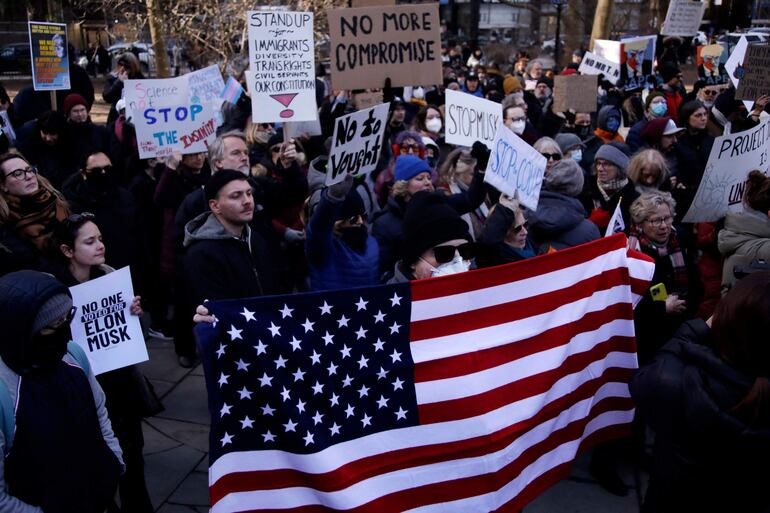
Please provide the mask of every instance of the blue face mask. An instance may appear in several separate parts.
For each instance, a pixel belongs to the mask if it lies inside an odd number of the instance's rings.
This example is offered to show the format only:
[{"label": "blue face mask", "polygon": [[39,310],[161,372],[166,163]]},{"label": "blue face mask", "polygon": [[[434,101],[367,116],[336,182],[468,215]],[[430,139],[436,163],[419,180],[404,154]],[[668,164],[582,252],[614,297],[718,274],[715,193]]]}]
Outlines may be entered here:
[{"label": "blue face mask", "polygon": [[578,150],[573,150],[570,152],[570,156],[574,161],[578,163],[581,162],[582,158],[582,150],[580,149],[576,149]]},{"label": "blue face mask", "polygon": [[619,129],[620,125],[620,121],[617,117],[612,117],[607,120],[606,127],[607,125],[607,130],[611,132],[615,132]]},{"label": "blue face mask", "polygon": [[658,102],[660,103],[653,104],[651,110],[652,114],[657,117],[661,117],[665,115],[667,112],[667,103],[665,102]]}]

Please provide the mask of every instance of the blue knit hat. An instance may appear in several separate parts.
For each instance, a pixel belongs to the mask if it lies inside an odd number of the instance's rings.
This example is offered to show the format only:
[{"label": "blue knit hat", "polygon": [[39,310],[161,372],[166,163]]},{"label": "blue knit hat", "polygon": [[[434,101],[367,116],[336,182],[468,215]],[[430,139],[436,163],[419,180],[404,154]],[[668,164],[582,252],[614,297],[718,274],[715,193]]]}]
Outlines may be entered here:
[{"label": "blue knit hat", "polygon": [[396,181],[407,181],[424,172],[431,173],[431,169],[429,165],[425,160],[413,155],[401,155],[396,160],[394,172],[394,177]]}]

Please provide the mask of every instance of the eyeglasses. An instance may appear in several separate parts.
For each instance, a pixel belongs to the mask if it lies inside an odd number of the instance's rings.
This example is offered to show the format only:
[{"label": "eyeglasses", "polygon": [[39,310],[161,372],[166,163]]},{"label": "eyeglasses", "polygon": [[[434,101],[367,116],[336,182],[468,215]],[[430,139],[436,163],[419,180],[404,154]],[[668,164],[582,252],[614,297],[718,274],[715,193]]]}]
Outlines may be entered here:
[{"label": "eyeglasses", "polygon": [[519,225],[512,227],[512,231],[515,235],[516,234],[520,233],[522,229],[527,229],[528,227],[528,223],[526,220],[525,222]]},{"label": "eyeglasses", "polygon": [[99,167],[88,168],[87,167],[86,172],[90,174],[94,173],[103,174],[109,173],[112,171],[113,167],[110,165],[105,165],[107,166]]},{"label": "eyeglasses", "polygon": [[14,170],[4,175],[5,178],[12,177],[15,179],[20,180],[26,179],[27,175],[35,175],[39,172],[35,166],[30,166],[28,167]]},{"label": "eyeglasses", "polygon": [[403,153],[411,152],[415,152],[419,151],[419,146],[415,144],[403,144],[405,145],[401,145],[399,149]]},{"label": "eyeglasses", "polygon": [[555,153],[540,153],[548,160],[554,159],[552,160],[557,161],[561,160],[562,156],[561,154]]},{"label": "eyeglasses", "polygon": [[518,117],[516,118],[507,118],[512,122],[517,122],[524,121],[527,119],[524,117]]},{"label": "eyeglasses", "polygon": [[468,242],[458,246],[446,245],[435,246],[433,249],[434,257],[437,263],[441,264],[451,262],[457,251],[463,260],[470,260],[474,259],[477,253],[477,246],[473,243]]},{"label": "eyeglasses", "polygon": [[655,227],[660,227],[664,225],[669,225],[673,224],[674,217],[670,216],[667,216],[663,218],[652,218],[645,220],[650,224]]},{"label": "eyeglasses", "polygon": [[365,223],[367,219],[367,213],[362,213],[364,214],[360,214],[352,216],[346,219],[346,221],[350,224],[356,224],[359,220],[360,219],[362,223]]}]

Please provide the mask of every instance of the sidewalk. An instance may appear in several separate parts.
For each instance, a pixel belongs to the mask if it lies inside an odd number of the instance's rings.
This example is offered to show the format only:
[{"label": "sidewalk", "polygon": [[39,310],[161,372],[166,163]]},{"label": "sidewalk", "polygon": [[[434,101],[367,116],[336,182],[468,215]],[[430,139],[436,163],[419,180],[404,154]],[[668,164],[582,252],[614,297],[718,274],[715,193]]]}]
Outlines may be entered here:
[{"label": "sidewalk", "polygon": [[[141,365],[141,369],[154,385],[157,393],[163,400],[165,412],[144,422],[146,478],[151,499],[158,513],[200,513],[208,511],[208,436],[209,418],[202,367],[199,365],[192,369],[183,369],[178,365],[172,342],[165,342],[150,338],[148,345],[151,360]],[[622,478],[633,487],[626,498],[616,497],[603,490],[588,473],[588,458],[585,454],[574,465],[570,477],[553,486],[524,509],[528,513],[638,513],[647,475],[629,465],[622,469]]]}]

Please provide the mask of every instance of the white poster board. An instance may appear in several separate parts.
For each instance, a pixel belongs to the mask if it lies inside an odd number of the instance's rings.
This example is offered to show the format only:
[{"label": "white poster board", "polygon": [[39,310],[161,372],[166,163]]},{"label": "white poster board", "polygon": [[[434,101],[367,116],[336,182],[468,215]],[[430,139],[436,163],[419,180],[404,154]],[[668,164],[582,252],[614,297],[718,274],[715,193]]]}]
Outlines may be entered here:
[{"label": "white poster board", "polygon": [[246,72],[247,85],[252,101],[252,121],[259,122],[310,121],[317,118],[317,110],[315,94],[315,62],[312,12],[280,11],[263,11],[248,11],[247,17],[249,46],[249,68]]},{"label": "white poster board", "polygon": [[[748,47],[749,43],[745,36],[741,36],[726,61],[725,68],[731,81],[737,90],[740,80],[736,75],[736,69],[744,63],[745,54]],[[753,104],[753,100],[742,100],[747,110],[750,111]]]},{"label": "white poster board", "polygon": [[618,65],[619,68],[620,62],[621,42],[612,40],[595,40],[592,52],[596,55]]},{"label": "white poster board", "polygon": [[547,161],[545,157],[506,127],[501,123],[498,128],[485,174],[485,182],[489,183],[500,191],[513,197],[517,197],[522,205],[532,210],[536,210]]},{"label": "white poster board", "polygon": [[368,173],[375,169],[380,156],[390,103],[384,103],[371,108],[354,112],[336,119],[327,169],[326,186],[343,181],[348,172],[356,175]]},{"label": "white poster board", "polygon": [[578,69],[578,73],[585,75],[596,75],[603,74],[605,79],[614,85],[618,82],[620,75],[620,67],[618,63],[609,60],[597,54],[590,52],[586,52]]},{"label": "white poster board", "polygon": [[285,122],[282,127],[287,138],[292,139],[304,136],[310,137],[322,135],[321,125],[319,119],[309,121]]},{"label": "white poster board", "polygon": [[[212,65],[200,70],[194,71],[186,75],[188,79],[189,91],[192,100],[198,99],[202,103],[207,103],[215,113],[219,112],[224,101],[222,95],[225,88],[225,83],[219,69],[218,65]],[[217,126],[221,125],[220,121]]]},{"label": "white poster board", "polygon": [[691,206],[684,218],[683,222],[710,222],[717,221],[729,211],[741,211],[746,179],[749,172],[753,170],[759,170],[767,174],[770,169],[769,148],[770,150],[770,120],[744,132],[722,136],[715,139],[704,174]]},{"label": "white poster board", "polygon": [[471,147],[475,141],[482,141],[491,150],[498,127],[502,122],[502,108],[501,104],[458,91],[446,90],[445,122],[445,139],[448,144]]},{"label": "white poster board", "polygon": [[95,375],[148,360],[148,354],[138,316],[131,315],[130,310],[134,295],[129,268],[125,267],[101,277],[70,288],[76,312],[71,324],[72,338],[85,352]]},{"label": "white poster board", "polygon": [[706,5],[704,2],[689,0],[671,0],[663,26],[660,33],[664,36],[678,36],[687,37],[696,35],[701,24]]}]

